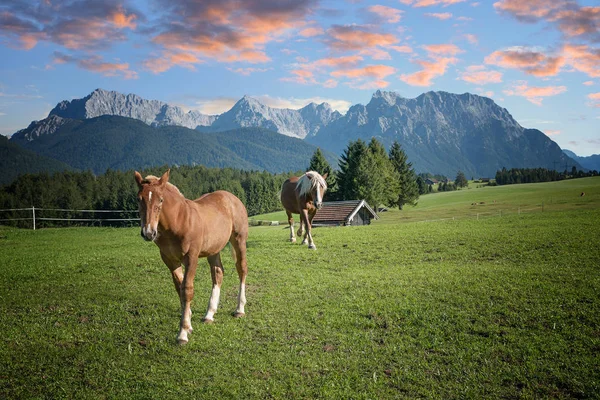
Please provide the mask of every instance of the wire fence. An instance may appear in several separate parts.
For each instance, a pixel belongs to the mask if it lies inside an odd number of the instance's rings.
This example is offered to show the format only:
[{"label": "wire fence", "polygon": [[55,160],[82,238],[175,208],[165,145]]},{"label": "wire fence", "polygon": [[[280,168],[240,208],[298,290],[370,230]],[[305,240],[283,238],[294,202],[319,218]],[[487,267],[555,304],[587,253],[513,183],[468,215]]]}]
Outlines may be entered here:
[{"label": "wire fence", "polygon": [[86,210],[51,208],[45,208],[29,207],[31,208],[0,209],[0,224],[34,229],[52,226],[78,225],[85,226],[129,226],[136,225],[140,219],[138,216],[138,210]]}]

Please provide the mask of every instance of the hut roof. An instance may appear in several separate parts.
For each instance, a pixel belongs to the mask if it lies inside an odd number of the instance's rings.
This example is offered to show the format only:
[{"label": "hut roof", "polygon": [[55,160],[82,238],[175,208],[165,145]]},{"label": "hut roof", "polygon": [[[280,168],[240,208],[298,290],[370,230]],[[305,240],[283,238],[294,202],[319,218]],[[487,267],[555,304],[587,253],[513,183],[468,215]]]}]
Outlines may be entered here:
[{"label": "hut roof", "polygon": [[329,222],[336,221],[342,223],[346,223],[353,219],[356,213],[363,207],[368,210],[374,219],[379,219],[379,218],[372,208],[367,204],[365,200],[351,200],[347,201],[324,202],[322,207],[317,212],[313,220],[314,225],[323,222]]}]

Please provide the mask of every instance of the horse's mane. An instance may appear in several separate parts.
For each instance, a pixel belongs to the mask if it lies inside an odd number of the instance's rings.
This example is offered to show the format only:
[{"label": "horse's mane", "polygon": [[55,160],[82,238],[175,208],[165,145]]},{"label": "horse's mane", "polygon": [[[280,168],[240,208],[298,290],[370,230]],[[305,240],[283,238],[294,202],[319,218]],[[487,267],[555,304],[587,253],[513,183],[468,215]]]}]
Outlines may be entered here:
[{"label": "horse's mane", "polygon": [[314,171],[308,171],[303,176],[299,178],[296,189],[300,196],[305,195],[313,190],[319,184],[324,190],[327,189],[327,184],[325,180],[318,172]]},{"label": "horse's mane", "polygon": [[[152,184],[157,183],[157,182],[160,178],[157,177],[153,175],[147,175],[142,182],[142,184]],[[168,191],[178,195],[183,196],[183,195],[177,187],[169,182],[167,182],[166,188]]]}]

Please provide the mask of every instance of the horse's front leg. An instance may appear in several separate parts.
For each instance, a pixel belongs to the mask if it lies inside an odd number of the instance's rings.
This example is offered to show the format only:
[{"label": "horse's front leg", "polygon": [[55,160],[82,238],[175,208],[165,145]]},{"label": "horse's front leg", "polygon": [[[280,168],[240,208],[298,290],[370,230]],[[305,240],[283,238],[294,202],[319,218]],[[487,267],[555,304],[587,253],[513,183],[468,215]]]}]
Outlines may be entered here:
[{"label": "horse's front leg", "polygon": [[194,280],[197,266],[198,256],[194,254],[192,255],[188,253],[184,258],[183,263],[185,267],[185,271],[180,288],[181,288],[180,296],[182,311],[180,326],[180,330],[177,338],[178,344],[186,344],[188,341],[188,334],[192,332],[193,329],[191,323],[191,301],[193,300],[194,292]]},{"label": "horse's front leg", "polygon": [[296,242],[296,238],[294,234],[294,220],[292,215],[293,214],[286,210],[286,214],[287,214],[290,232],[290,237],[289,241],[292,243],[294,243]]},{"label": "horse's front leg", "polygon": [[313,241],[312,235],[311,232],[311,223],[312,217],[309,217],[309,214],[307,209],[303,209],[301,213],[301,219],[303,224],[305,225],[306,229],[305,235],[302,244],[304,244],[308,243],[308,248],[316,251],[316,247]]},{"label": "horse's front leg", "polygon": [[170,258],[162,252],[160,254],[163,261],[167,266],[171,272],[173,281],[178,297],[181,303],[181,287],[183,279],[183,272],[180,260]]},{"label": "horse's front leg", "polygon": [[209,301],[207,312],[204,318],[204,323],[212,323],[214,320],[214,315],[217,311],[219,302],[220,294],[220,290],[223,278],[223,274],[224,270],[221,262],[220,253],[216,254],[208,257],[208,260],[211,272],[212,284],[213,284],[212,289],[211,295]]}]

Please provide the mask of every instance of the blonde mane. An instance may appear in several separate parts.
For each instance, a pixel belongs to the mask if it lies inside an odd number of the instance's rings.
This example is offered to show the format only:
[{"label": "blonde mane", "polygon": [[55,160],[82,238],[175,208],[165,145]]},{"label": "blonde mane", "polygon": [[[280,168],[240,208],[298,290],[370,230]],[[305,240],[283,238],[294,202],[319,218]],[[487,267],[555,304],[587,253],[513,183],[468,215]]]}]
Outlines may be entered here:
[{"label": "blonde mane", "polygon": [[305,195],[309,193],[313,190],[319,185],[321,186],[323,190],[327,190],[327,184],[325,180],[318,172],[314,171],[307,171],[303,176],[299,178],[296,189],[300,196]]}]

